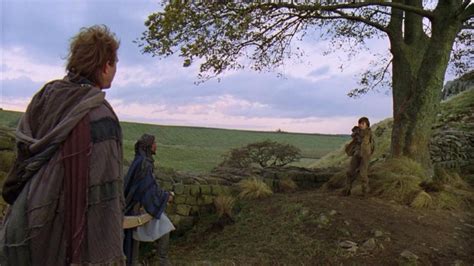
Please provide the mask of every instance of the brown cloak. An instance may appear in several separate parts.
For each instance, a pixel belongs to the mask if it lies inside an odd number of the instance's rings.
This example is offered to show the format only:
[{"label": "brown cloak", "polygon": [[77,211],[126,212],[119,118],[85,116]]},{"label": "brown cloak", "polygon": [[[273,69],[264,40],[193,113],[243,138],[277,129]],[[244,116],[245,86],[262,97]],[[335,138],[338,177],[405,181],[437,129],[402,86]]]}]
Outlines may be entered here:
[{"label": "brown cloak", "polygon": [[11,206],[0,232],[0,265],[6,265],[124,265],[122,226],[123,193],[122,170],[122,139],[120,126],[111,106],[104,99],[105,93],[92,85],[73,83],[66,78],[48,83],[35,95],[19,124],[16,133],[18,153],[16,161],[5,182],[2,193],[4,198]]}]

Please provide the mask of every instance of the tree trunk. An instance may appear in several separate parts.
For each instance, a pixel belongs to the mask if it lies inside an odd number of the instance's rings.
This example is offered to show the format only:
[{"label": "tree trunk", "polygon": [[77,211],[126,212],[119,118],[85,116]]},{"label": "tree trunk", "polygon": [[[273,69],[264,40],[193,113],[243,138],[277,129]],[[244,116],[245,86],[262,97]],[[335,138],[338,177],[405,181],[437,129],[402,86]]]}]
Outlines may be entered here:
[{"label": "tree trunk", "polygon": [[393,157],[406,156],[422,164],[430,175],[433,173],[429,149],[432,127],[436,117],[441,99],[441,92],[452,46],[456,35],[460,29],[460,24],[449,12],[438,17],[443,19],[433,21],[431,37],[426,36],[414,41],[407,42],[391,38],[391,50],[393,57],[393,72],[392,79],[393,87],[392,92],[393,96],[394,120],[392,135],[391,151]]}]

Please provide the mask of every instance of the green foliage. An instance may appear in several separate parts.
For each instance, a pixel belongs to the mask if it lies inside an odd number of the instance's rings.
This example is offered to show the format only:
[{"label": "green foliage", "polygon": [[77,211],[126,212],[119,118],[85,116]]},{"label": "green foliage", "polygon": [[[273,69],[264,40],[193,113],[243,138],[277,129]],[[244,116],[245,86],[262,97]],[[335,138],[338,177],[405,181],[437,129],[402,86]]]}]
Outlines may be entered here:
[{"label": "green foliage", "polygon": [[246,179],[239,182],[238,185],[240,189],[239,198],[244,199],[256,199],[265,198],[271,196],[273,193],[270,187],[264,182],[256,178],[248,178],[250,179]]},{"label": "green foliage", "polygon": [[270,167],[279,167],[284,166],[297,160],[301,157],[299,149],[289,144],[283,144],[273,141],[268,140],[260,142],[252,143],[240,148],[232,149],[221,164],[221,166],[240,168],[246,168],[254,164],[255,164],[263,168]]}]

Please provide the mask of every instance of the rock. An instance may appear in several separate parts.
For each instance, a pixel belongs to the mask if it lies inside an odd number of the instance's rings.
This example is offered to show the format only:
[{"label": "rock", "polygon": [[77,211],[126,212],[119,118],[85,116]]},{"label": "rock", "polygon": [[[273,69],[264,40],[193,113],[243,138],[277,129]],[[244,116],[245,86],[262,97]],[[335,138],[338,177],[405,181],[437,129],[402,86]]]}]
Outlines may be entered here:
[{"label": "rock", "polygon": [[201,194],[210,195],[211,193],[211,186],[209,185],[202,185],[200,189],[201,190]]},{"label": "rock", "polygon": [[381,237],[385,234],[380,230],[375,230],[374,232],[374,236],[377,238]]},{"label": "rock", "polygon": [[358,248],[357,246],[354,246],[348,249],[345,250],[347,251],[353,253],[357,252]]},{"label": "rock", "polygon": [[337,230],[345,236],[349,236],[347,237],[351,236],[351,232],[347,229],[343,228]]},{"label": "rock", "polygon": [[470,228],[474,229],[474,225],[468,224],[469,223],[464,223],[465,226]]},{"label": "rock", "polygon": [[410,251],[406,250],[405,250],[399,255],[402,257],[406,259],[411,261],[414,260],[418,260],[419,258],[418,256]]},{"label": "rock", "polygon": [[317,221],[319,223],[317,224],[324,225],[328,225],[330,221],[328,217],[325,214],[321,213]]},{"label": "rock", "polygon": [[376,248],[376,242],[374,238],[371,238],[369,239],[365,242],[362,244],[362,248],[366,249],[367,250],[372,250]]},{"label": "rock", "polygon": [[337,214],[338,212],[335,210],[331,210],[329,213],[330,216],[333,216]]},{"label": "rock", "polygon": [[191,206],[187,205],[184,205],[180,204],[182,205],[177,205],[176,213],[183,216],[188,216],[191,209]]},{"label": "rock", "polygon": [[349,249],[353,247],[357,247],[357,243],[356,243],[352,241],[346,240],[339,243],[339,245],[340,247],[345,249]]},{"label": "rock", "polygon": [[175,194],[180,195],[178,194],[183,194],[184,192],[184,185],[182,184],[175,184],[174,186],[174,190]]},{"label": "rock", "polygon": [[346,220],[345,219],[344,224],[347,226],[351,225],[350,224],[350,222]]}]

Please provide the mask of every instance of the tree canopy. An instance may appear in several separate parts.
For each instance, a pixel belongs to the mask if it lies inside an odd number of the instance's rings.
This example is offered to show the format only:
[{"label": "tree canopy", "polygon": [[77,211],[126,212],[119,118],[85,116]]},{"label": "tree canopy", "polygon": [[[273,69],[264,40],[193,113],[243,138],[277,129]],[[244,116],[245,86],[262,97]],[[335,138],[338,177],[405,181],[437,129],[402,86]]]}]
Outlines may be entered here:
[{"label": "tree canopy", "polygon": [[[247,67],[258,71],[275,69],[292,56],[302,56],[304,52],[297,41],[302,40],[309,35],[316,35],[321,39],[330,41],[331,45],[325,53],[343,49],[351,57],[364,48],[367,39],[390,37],[395,45],[411,44],[416,39],[428,39],[432,37],[432,23],[443,23],[440,13],[448,6],[455,6],[455,18],[462,22],[452,51],[451,62],[452,72],[459,76],[474,67],[472,57],[474,53],[473,32],[474,28],[473,19],[474,8],[469,0],[461,1],[457,0],[425,1],[420,0],[368,1],[346,1],[349,3],[331,4],[337,1],[323,1],[174,1],[164,1],[164,11],[151,14],[145,23],[148,29],[144,32],[140,42],[144,53],[149,53],[155,56],[168,56],[175,53],[183,58],[183,66],[189,66],[197,61],[200,65],[199,80],[205,80],[217,76],[227,70],[241,69]],[[358,96],[375,87],[391,87],[390,72],[391,57],[388,53],[381,56],[372,66],[361,73],[360,86],[349,93],[350,96]]]}]

